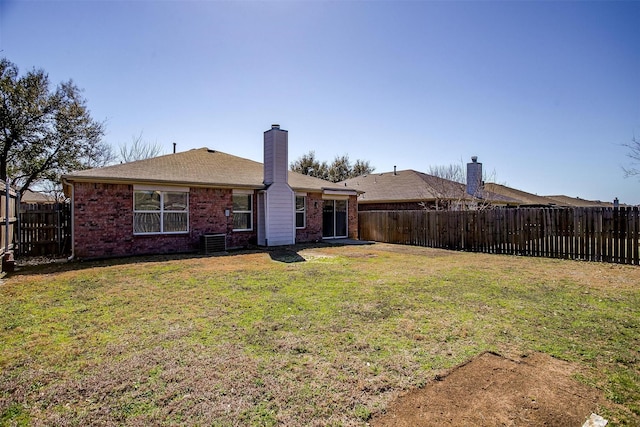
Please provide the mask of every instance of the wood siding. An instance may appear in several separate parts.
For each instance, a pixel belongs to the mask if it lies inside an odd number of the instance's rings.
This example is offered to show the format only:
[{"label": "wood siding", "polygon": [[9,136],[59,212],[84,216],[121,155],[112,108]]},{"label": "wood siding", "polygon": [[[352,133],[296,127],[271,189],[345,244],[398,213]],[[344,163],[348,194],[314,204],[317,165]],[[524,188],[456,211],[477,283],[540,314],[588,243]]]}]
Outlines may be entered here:
[{"label": "wood siding", "polygon": [[476,252],[571,259],[640,265],[640,216],[638,207],[630,208],[537,208],[495,209],[476,211],[359,211],[359,238],[365,240]]},{"label": "wood siding", "polygon": [[295,243],[295,196],[293,190],[285,183],[281,183],[275,182],[269,187],[266,193],[266,226],[265,244],[268,246],[286,245]]}]

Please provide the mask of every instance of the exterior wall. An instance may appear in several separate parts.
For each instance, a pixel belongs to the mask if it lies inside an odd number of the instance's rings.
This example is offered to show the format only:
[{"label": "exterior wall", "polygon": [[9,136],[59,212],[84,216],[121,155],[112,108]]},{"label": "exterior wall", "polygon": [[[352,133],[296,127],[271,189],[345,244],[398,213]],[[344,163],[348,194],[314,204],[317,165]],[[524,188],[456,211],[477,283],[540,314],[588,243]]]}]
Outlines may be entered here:
[{"label": "exterior wall", "polygon": [[280,129],[278,125],[273,125],[272,128],[264,133],[264,183],[268,185],[275,182],[283,183],[287,183],[288,179],[288,131]]},{"label": "exterior wall", "polygon": [[73,192],[73,229],[74,255],[79,258],[90,258],[127,255],[131,253],[133,245],[133,199],[132,186],[126,185],[81,183],[75,183]]},{"label": "exterior wall", "polygon": [[467,177],[466,190],[467,194],[474,196],[478,195],[482,187],[482,163],[477,162],[477,157],[474,156],[471,163],[467,163]]},{"label": "exterior wall", "polygon": [[358,218],[358,209],[357,196],[350,196],[348,202],[348,237],[352,239],[357,239],[359,235]]},{"label": "exterior wall", "polygon": [[296,243],[309,242],[314,242],[322,240],[323,202],[321,193],[307,193],[306,227],[301,229],[296,229]]},{"label": "exterior wall", "polygon": [[264,244],[267,246],[275,246],[293,244],[295,243],[295,196],[293,190],[286,183],[276,182],[269,186],[266,192],[266,217],[268,221],[265,226],[266,231]]},{"label": "exterior wall", "polygon": [[189,233],[177,234],[133,235],[133,185],[109,184],[74,183],[74,255],[80,259],[98,258],[150,254],[194,252],[199,249],[201,235],[208,233],[227,234],[227,247],[243,247],[255,242],[255,231],[232,232],[233,222],[232,215],[225,217],[225,209],[232,211],[232,191],[227,189],[191,188],[189,195]]},{"label": "exterior wall", "polygon": [[[133,186],[124,184],[74,183],[73,224],[74,256],[79,259],[85,259],[153,254],[195,252],[199,250],[201,235],[209,233],[226,235],[227,248],[238,248],[257,244],[257,191],[254,195],[254,227],[252,231],[233,232],[232,200],[232,189],[191,188],[189,194],[189,232],[184,234],[133,235]],[[322,215],[324,203],[321,193],[307,193],[306,228],[296,230],[296,243],[320,241],[322,238]],[[350,238],[358,238],[358,221],[356,197],[352,195],[349,199],[348,224],[348,233]],[[228,209],[231,214],[227,218],[224,211]]]},{"label": "exterior wall", "polygon": [[[307,193],[307,199],[306,228],[296,230],[296,243],[311,242],[316,242],[323,239],[323,215],[324,201],[321,193]],[[358,208],[356,196],[349,196],[347,218],[348,222],[347,229],[347,238],[358,239]]]},{"label": "exterior wall", "polygon": [[[251,239],[255,241],[255,226],[253,231],[233,232],[233,203],[232,190],[228,189],[198,188],[190,188],[190,200],[189,213],[190,221],[189,232],[193,246],[190,250],[194,251],[199,249],[199,240],[201,235],[209,233],[216,234],[226,234],[226,244],[228,248],[243,247],[248,245]],[[227,209],[230,213],[229,217],[224,216]],[[254,222],[255,220],[255,207],[254,209]]]}]

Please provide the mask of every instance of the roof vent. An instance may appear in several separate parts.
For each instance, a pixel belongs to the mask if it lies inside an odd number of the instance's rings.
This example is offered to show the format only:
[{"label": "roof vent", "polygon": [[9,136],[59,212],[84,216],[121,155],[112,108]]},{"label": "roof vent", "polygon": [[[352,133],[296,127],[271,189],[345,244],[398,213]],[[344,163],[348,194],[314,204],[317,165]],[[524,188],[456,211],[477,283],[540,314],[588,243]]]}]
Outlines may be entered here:
[{"label": "roof vent", "polygon": [[280,125],[278,124],[272,124],[271,127],[273,129],[280,129]]}]

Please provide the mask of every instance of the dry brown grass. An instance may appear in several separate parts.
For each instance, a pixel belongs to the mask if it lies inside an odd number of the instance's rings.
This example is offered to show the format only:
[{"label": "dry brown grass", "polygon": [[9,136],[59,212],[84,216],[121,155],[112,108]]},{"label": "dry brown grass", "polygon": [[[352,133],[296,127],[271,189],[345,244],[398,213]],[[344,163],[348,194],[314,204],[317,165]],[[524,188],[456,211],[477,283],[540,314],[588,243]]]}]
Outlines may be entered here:
[{"label": "dry brown grass", "polygon": [[614,423],[637,422],[640,411],[639,338],[640,268],[556,260],[470,254],[392,245],[377,244],[368,246],[291,247],[305,262],[278,262],[268,252],[250,252],[214,257],[157,257],[25,268],[0,285],[0,424],[67,425],[177,425],[362,425],[401,392],[421,386],[453,366],[487,350],[514,357],[538,350],[577,364],[583,382],[599,389],[612,405],[606,409]]}]

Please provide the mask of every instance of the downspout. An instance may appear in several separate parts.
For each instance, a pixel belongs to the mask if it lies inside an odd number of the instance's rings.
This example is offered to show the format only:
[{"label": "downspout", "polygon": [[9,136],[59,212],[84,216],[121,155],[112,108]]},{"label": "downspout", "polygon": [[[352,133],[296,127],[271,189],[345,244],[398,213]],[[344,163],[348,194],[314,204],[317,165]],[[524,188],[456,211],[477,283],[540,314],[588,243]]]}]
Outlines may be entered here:
[{"label": "downspout", "polygon": [[10,219],[9,215],[10,207],[10,179],[7,174],[5,185],[5,241],[4,256],[8,258],[9,250],[9,243],[10,235],[9,237],[10,223]]},{"label": "downspout", "polygon": [[[266,190],[261,191],[264,195],[263,199],[264,221],[264,243],[265,247],[269,246],[268,242],[269,238],[269,233],[270,229],[269,224],[268,193]],[[261,224],[258,224],[258,228],[259,226]]]},{"label": "downspout", "polygon": [[75,237],[74,239],[75,229],[74,224],[75,218],[74,214],[75,206],[75,189],[73,184],[68,182],[65,178],[62,178],[63,186],[68,185],[71,189],[71,193],[70,197],[71,203],[71,255],[67,259],[68,262],[74,260],[75,254]]},{"label": "downspout", "polygon": [[[296,201],[296,197],[295,190],[291,189],[292,193],[293,203],[293,210],[291,214],[292,214],[293,218],[293,243],[296,244],[297,242],[297,226],[296,228],[297,222]],[[306,208],[305,210],[305,216],[306,214]],[[290,189],[291,187],[287,184]],[[305,204],[306,202],[306,197],[305,199]]]}]

